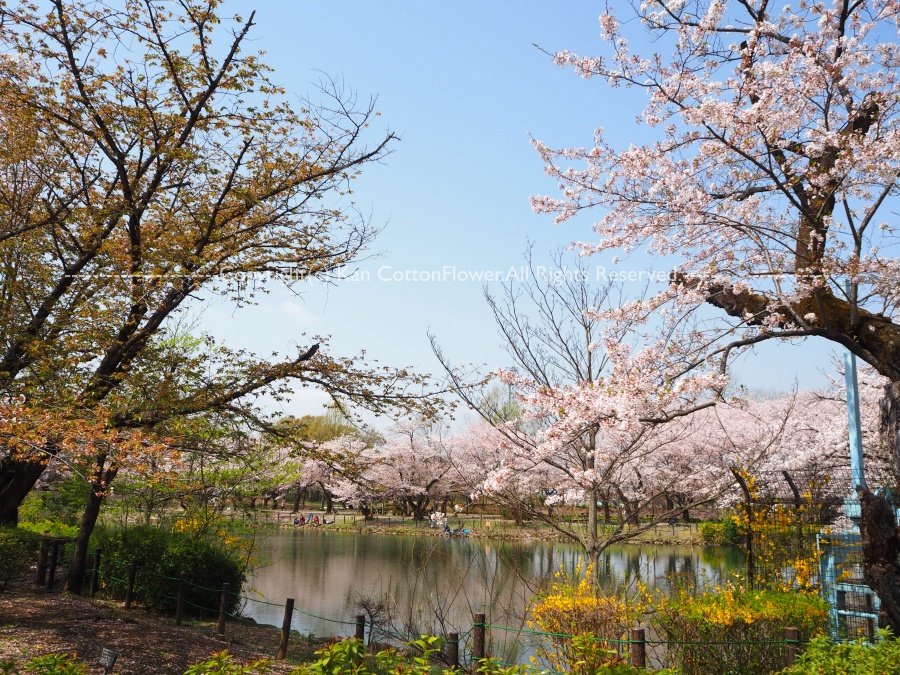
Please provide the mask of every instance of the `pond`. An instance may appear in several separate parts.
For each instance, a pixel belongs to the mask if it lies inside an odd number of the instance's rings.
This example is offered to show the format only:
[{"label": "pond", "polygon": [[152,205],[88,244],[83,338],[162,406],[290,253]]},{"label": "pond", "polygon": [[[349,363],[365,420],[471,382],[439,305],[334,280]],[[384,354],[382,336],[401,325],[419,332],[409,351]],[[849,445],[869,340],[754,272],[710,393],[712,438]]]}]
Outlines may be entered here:
[{"label": "pond", "polygon": [[[260,542],[261,556],[269,564],[256,570],[243,589],[247,599],[242,614],[261,623],[281,626],[285,598],[295,598],[294,628],[305,634],[346,636],[354,634],[354,617],[366,610],[379,614],[384,622],[394,627],[376,637],[384,640],[391,635],[465,633],[471,628],[473,613],[484,612],[489,623],[514,630],[492,630],[493,652],[511,663],[530,653],[526,641],[513,639],[524,624],[527,604],[542,581],[561,568],[572,571],[583,557],[576,547],[552,542],[515,542],[423,536],[417,537],[338,532],[309,528],[272,534]],[[742,565],[741,552],[731,549],[678,546],[629,544],[608,548],[602,562],[602,579],[610,588],[633,585],[638,580],[649,586],[665,588],[669,578],[677,574],[717,581]]]}]

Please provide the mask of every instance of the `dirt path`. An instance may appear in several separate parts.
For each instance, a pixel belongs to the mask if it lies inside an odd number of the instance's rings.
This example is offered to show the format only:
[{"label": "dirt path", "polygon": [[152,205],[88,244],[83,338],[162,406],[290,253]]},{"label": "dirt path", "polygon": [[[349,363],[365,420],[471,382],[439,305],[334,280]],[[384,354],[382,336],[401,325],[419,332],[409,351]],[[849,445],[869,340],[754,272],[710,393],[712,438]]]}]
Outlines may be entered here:
[{"label": "dirt path", "polygon": [[[126,611],[117,603],[82,598],[21,585],[12,587],[0,596],[0,660],[9,659],[18,662],[49,653],[74,653],[84,662],[96,666],[103,646],[120,652],[113,673],[130,674],[182,674],[187,666],[225,649],[243,663],[274,656],[278,646],[279,633],[275,628],[241,623],[228,623],[225,642],[216,639],[212,623],[191,623],[177,628],[171,619],[160,617],[138,609]],[[291,638],[289,661],[296,663],[310,658],[311,651],[318,646],[294,633]],[[290,673],[290,664],[276,662],[271,672]]]}]

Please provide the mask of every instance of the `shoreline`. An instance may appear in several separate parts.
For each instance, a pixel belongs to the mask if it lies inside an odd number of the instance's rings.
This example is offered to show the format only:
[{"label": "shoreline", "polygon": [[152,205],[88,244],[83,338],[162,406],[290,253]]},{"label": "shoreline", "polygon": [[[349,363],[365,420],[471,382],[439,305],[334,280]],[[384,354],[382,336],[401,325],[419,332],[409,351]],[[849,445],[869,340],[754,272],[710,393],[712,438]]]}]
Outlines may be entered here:
[{"label": "shoreline", "polygon": [[[347,519],[350,514],[336,514],[332,517],[344,519],[325,525],[292,525],[292,519],[296,514],[274,511],[281,517],[277,521],[261,521],[274,526],[277,531],[300,529],[315,529],[334,532],[402,536],[447,537],[442,529],[429,527],[428,521],[415,521],[395,516],[364,521],[358,516],[351,523]],[[546,542],[576,544],[573,540],[561,533],[544,526],[535,527],[531,524],[516,526],[513,522],[496,519],[482,520],[470,517],[457,519],[458,526],[470,529],[467,538],[511,542],[539,543]],[[674,526],[661,524],[637,535],[632,539],[620,542],[619,545],[638,545],[697,546],[708,547],[717,545],[703,542],[700,533],[699,523],[679,523]],[[312,511],[322,519],[323,513]]]}]

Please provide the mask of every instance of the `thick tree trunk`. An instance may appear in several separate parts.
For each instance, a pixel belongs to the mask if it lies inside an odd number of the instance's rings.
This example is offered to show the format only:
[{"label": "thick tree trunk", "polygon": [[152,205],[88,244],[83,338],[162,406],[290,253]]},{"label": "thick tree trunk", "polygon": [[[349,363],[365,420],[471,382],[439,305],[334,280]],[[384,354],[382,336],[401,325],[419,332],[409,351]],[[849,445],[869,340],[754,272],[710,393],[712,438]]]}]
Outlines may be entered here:
[{"label": "thick tree trunk", "polygon": [[884,394],[880,404],[881,414],[880,434],[882,442],[890,453],[891,467],[894,479],[894,488],[900,488],[900,379],[886,386]]},{"label": "thick tree trunk", "polygon": [[301,502],[301,498],[304,490],[298,490],[295,497],[291,513],[297,513],[300,509]]},{"label": "thick tree trunk", "polygon": [[0,526],[6,525],[13,526],[18,525],[18,511],[21,504],[42,474],[46,466],[45,461],[38,461],[20,460],[7,457],[0,461]]},{"label": "thick tree trunk", "polygon": [[[867,490],[860,493],[861,505],[861,518],[860,527],[862,538],[864,570],[864,577],[868,585],[878,594],[882,609],[888,617],[888,624],[895,635],[900,634],[900,530],[896,518],[897,503],[891,503]],[[880,431],[881,441],[889,453],[893,477],[893,493],[896,499],[900,485],[900,381],[894,381],[886,387],[880,406],[881,410]]]},{"label": "thick tree trunk", "polygon": [[406,505],[414,520],[417,521],[425,520],[425,513],[429,504],[429,500],[427,496],[425,497],[420,497],[415,499],[411,498],[407,498]]},{"label": "thick tree trunk", "polygon": [[887,626],[891,628],[895,635],[900,634],[900,530],[897,526],[894,508],[887,500],[867,490],[860,490],[861,512],[860,532],[862,540],[865,582],[878,594],[881,601],[881,610],[887,615]]}]

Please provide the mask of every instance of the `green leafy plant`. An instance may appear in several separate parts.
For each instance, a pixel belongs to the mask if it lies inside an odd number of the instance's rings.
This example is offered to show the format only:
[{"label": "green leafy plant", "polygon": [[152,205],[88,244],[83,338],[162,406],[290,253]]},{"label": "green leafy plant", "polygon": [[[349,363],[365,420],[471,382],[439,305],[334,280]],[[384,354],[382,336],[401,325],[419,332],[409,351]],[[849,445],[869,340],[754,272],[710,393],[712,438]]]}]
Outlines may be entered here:
[{"label": "green leafy plant", "polygon": [[874,645],[863,641],[836,643],[824,636],[820,636],[812,640],[794,664],[781,672],[784,675],[900,675],[900,639],[891,636],[889,631],[881,630]]},{"label": "green leafy plant", "polygon": [[[381,650],[374,654],[368,653],[363,643],[356,639],[346,639],[323,648],[316,652],[318,659],[313,663],[301,666],[291,675],[462,675],[463,670],[441,666],[435,662],[443,641],[433,636],[422,636],[416,640],[411,641],[403,651],[392,648]],[[617,659],[616,663],[609,663],[610,656],[600,642],[589,635],[574,639],[573,653],[583,656],[577,669],[564,671],[575,675],[638,675],[647,671],[626,664]],[[473,670],[480,675],[548,675],[551,671],[543,670],[530,665],[506,665],[496,658],[486,658],[478,661]],[[656,671],[661,674],[675,675],[674,671]]]},{"label": "green leafy plant", "polygon": [[89,671],[88,667],[77,659],[74,654],[47,654],[27,660],[21,672],[30,675],[87,675]]},{"label": "green leafy plant", "polygon": [[[354,638],[340,641],[316,651],[318,660],[297,670],[296,674],[309,675],[339,675],[343,673],[361,673],[380,672],[376,670],[370,670],[366,663],[366,648],[362,641]],[[381,660],[381,667],[392,667],[396,664],[393,659],[394,650],[386,650]]]},{"label": "green leafy plant", "polygon": [[256,661],[246,665],[235,662],[227,650],[225,650],[214,654],[202,662],[192,665],[185,671],[184,675],[260,675],[269,672],[268,662],[264,660]]}]

